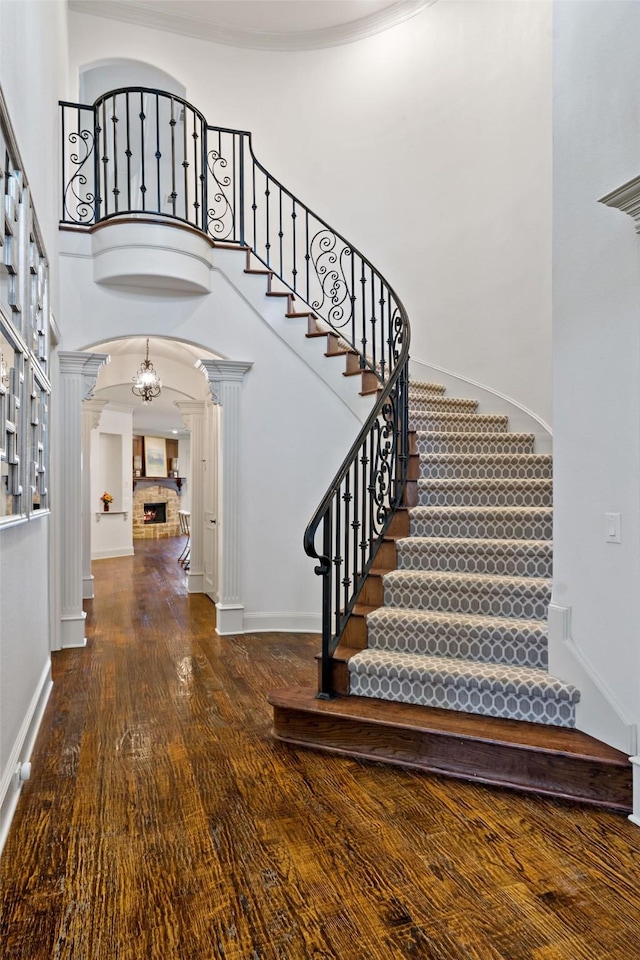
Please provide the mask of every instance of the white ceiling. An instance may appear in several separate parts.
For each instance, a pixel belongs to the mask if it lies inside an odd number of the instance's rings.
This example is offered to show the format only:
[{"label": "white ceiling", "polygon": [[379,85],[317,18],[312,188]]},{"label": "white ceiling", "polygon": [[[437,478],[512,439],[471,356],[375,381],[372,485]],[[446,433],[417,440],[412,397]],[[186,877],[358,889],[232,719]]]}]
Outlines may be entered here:
[{"label": "white ceiling", "polygon": [[234,46],[280,50],[297,50],[333,46],[354,41],[380,32],[417,14],[437,0],[68,0],[69,8],[74,11],[133,23]]}]

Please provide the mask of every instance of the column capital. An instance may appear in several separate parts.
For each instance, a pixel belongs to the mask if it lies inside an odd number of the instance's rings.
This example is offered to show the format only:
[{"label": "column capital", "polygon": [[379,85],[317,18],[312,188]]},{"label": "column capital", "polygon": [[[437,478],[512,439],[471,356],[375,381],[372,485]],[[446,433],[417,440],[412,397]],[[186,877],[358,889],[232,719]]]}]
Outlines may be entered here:
[{"label": "column capital", "polygon": [[198,416],[203,417],[205,412],[205,404],[201,401],[174,401],[174,404],[180,411],[184,425],[186,429],[191,429],[192,425],[192,418]]},{"label": "column capital", "polygon": [[252,368],[253,362],[213,359],[200,359],[197,365],[207,379],[213,400],[215,404],[222,404],[222,386],[234,383],[240,384],[246,372]]},{"label": "column capital", "polygon": [[82,400],[88,400],[92,398],[100,368],[110,360],[110,354],[60,351],[58,355],[60,373],[62,377],[73,377],[82,378],[84,387]]},{"label": "column capital", "polygon": [[94,429],[98,428],[103,410],[107,403],[107,401],[91,399],[82,401],[82,410],[85,421],[90,421],[90,428]]}]

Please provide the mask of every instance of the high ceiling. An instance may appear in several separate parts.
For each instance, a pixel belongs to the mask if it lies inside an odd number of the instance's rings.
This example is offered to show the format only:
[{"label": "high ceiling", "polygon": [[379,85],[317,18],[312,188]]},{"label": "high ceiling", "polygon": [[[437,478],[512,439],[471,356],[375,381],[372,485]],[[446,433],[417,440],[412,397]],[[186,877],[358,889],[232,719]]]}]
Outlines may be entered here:
[{"label": "high ceiling", "polygon": [[437,0],[67,0],[71,10],[161,29],[175,33],[235,46],[281,50],[308,49],[338,45],[378,33],[417,14]]}]

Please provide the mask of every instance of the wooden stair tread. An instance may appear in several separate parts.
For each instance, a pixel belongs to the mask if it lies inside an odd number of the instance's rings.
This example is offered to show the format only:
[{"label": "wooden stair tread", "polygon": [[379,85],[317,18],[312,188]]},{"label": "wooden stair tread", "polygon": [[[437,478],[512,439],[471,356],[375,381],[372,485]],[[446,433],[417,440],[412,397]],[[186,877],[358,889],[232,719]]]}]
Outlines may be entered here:
[{"label": "wooden stair tread", "polygon": [[632,766],[625,754],[579,731],[558,727],[461,713],[444,709],[346,695],[330,700],[318,700],[315,689],[307,687],[290,687],[273,691],[267,697],[274,714],[274,734],[281,742],[344,756],[416,769],[422,772],[579,803],[626,814],[633,811]]},{"label": "wooden stair tread", "polygon": [[629,759],[626,754],[578,730],[560,727],[553,727],[514,720],[501,719],[443,709],[355,696],[339,697],[329,701],[317,699],[316,689],[306,687],[288,687],[269,693],[268,700],[272,705],[290,707],[347,718],[364,717],[377,724],[400,726],[405,728],[436,732],[454,737],[464,736],[490,743],[510,743],[527,749],[566,756],[572,755],[630,767]]}]

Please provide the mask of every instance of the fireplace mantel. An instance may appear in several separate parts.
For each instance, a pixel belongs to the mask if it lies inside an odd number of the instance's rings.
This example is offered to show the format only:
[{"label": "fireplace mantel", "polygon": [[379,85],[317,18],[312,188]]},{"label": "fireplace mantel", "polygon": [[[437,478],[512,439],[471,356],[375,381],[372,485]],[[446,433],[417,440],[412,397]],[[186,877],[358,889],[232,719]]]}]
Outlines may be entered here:
[{"label": "fireplace mantel", "polygon": [[182,485],[185,482],[186,478],[174,477],[159,478],[151,477],[137,477],[133,476],[133,490],[135,490],[138,484],[163,486],[172,489],[177,489],[178,494],[180,494]]}]

